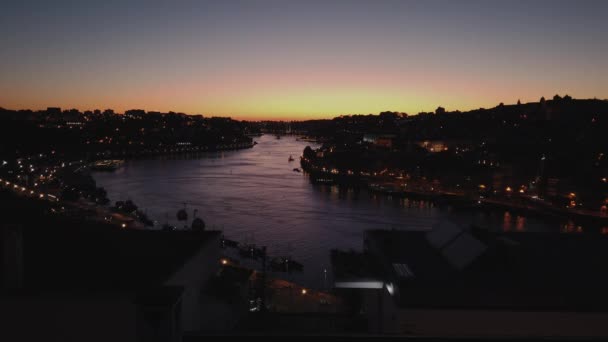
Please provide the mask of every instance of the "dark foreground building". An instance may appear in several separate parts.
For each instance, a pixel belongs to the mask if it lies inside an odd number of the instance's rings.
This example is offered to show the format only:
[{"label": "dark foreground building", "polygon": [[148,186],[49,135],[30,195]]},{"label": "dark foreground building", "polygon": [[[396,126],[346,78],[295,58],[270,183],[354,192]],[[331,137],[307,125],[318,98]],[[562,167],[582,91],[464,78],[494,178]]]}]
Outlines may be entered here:
[{"label": "dark foreground building", "polygon": [[67,228],[53,227],[52,229],[25,227],[18,224],[3,224],[2,229],[2,279],[3,287],[0,299],[0,341],[60,340],[65,341],[180,341],[184,332],[204,329],[206,324],[214,324],[214,314],[210,311],[213,305],[202,291],[208,279],[218,270],[220,253],[220,233],[216,231],[148,231],[123,229]]},{"label": "dark foreground building", "polygon": [[484,336],[488,337],[529,336],[543,337],[550,336],[577,337],[608,336],[608,307],[606,263],[608,259],[608,237],[577,234],[518,233],[490,233],[480,229],[464,230],[449,224],[443,224],[428,232],[417,232],[374,230],[366,232],[363,253],[332,251],[332,260],[335,276],[335,287],[344,294],[357,294],[361,310],[368,316],[371,331],[419,336]]}]

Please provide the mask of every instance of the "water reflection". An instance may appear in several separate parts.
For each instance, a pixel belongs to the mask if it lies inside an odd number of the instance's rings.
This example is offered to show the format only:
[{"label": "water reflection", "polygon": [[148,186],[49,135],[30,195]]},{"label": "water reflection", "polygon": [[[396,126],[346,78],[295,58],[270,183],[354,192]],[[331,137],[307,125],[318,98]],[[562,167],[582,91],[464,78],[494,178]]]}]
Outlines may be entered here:
[{"label": "water reflection", "polygon": [[131,199],[151,217],[161,224],[166,220],[175,225],[175,213],[186,203],[190,211],[196,209],[209,227],[221,228],[228,239],[246,240],[259,246],[267,246],[269,255],[280,255],[288,253],[304,265],[304,273],[292,277],[310,287],[318,287],[317,282],[324,269],[329,269],[329,251],[334,248],[345,249],[361,249],[364,229],[379,229],[429,230],[441,220],[450,220],[466,228],[473,224],[493,230],[539,231],[560,230],[559,224],[546,224],[542,220],[513,215],[508,212],[488,212],[455,210],[450,207],[439,207],[428,201],[372,194],[363,189],[347,188],[334,185],[311,184],[306,173],[292,171],[299,161],[288,162],[289,155],[298,156],[309,143],[298,141],[292,136],[277,140],[272,136],[264,136],[257,139],[259,145],[247,150],[197,154],[196,159],[173,156],[156,159],[127,161],[124,168],[114,173],[98,173],[94,175],[100,185],[105,187],[112,201]]},{"label": "water reflection", "polygon": [[[584,230],[582,225],[580,225],[576,224],[573,220],[568,220],[567,222],[562,225],[561,233],[583,233]],[[603,233],[603,229],[601,232]]]},{"label": "water reflection", "polygon": [[510,213],[511,212],[505,211],[504,215],[503,224],[503,230],[506,232],[510,231],[511,229],[512,222],[512,218]]},{"label": "water reflection", "polygon": [[525,229],[525,221],[526,221],[525,217],[521,216],[518,215],[516,218],[516,230],[520,232],[524,231]]}]

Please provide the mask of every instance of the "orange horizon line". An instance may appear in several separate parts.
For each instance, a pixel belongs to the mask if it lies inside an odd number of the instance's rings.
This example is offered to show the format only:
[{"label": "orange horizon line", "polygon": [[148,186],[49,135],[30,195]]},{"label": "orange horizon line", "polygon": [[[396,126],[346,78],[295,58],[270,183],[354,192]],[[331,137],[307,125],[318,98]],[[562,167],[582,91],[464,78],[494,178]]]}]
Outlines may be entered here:
[{"label": "orange horizon line", "polygon": [[[265,116],[243,117],[243,115],[217,114],[218,115],[197,113],[190,113],[175,111],[168,111],[150,110],[138,108],[132,108],[130,109],[123,109],[121,112],[115,111],[115,115],[122,115],[129,110],[143,110],[146,112],[153,112],[167,113],[172,112],[178,114],[191,115],[201,115],[207,118],[215,117],[222,118],[228,118],[239,121],[248,121],[252,122],[269,121],[294,122],[314,120],[331,120],[331,119],[343,116],[362,115],[377,115],[380,113],[357,113],[317,115],[296,115],[298,118],[286,116]],[[1,106],[0,109],[18,111],[24,110],[39,111],[43,111],[49,108],[53,108],[53,106],[48,106],[42,109],[11,109]],[[608,101],[608,99],[603,99],[596,97],[592,98],[572,98],[575,100],[593,100]],[[472,107],[469,109],[454,109],[449,111],[466,111],[478,109],[482,107]],[[415,116],[421,113],[429,111],[420,110],[419,112],[411,114],[407,112],[408,116]],[[96,110],[94,109],[87,109],[85,110],[77,109],[80,112]],[[77,108],[72,107],[68,109],[68,107],[63,107],[63,110],[68,110],[75,109]],[[406,113],[402,111],[389,110],[392,112],[399,113]],[[536,103],[533,101],[531,102],[525,102],[521,104],[532,103]],[[102,111],[108,109],[115,110],[111,108],[101,109]],[[550,100],[553,98],[549,97],[546,99]],[[515,105],[515,103],[505,105]]]}]

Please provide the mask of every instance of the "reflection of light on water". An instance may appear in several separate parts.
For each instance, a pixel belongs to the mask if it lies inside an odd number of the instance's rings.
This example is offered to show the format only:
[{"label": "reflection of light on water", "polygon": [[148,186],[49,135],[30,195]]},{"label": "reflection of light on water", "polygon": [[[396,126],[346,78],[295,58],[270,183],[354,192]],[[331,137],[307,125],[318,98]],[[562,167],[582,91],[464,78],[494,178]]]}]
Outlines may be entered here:
[{"label": "reflection of light on water", "polygon": [[582,227],[578,226],[577,228],[572,220],[568,220],[568,222],[567,223],[563,225],[562,232],[565,233],[571,233],[575,231],[576,228],[577,232],[579,227],[581,232],[582,231]]},{"label": "reflection of light on water", "polygon": [[526,221],[525,217],[519,216],[519,214],[516,218],[516,230],[519,231],[524,231],[525,227],[525,223]]},{"label": "reflection of light on water", "polygon": [[[548,227],[540,221],[535,229],[533,218],[516,217],[509,213],[494,212],[490,215],[477,212],[460,211],[452,205],[436,205],[432,201],[393,196],[391,201],[386,195],[372,194],[366,190],[320,184],[311,184],[308,175],[294,172],[287,160],[288,155],[299,155],[307,144],[288,137],[283,138],[277,143],[274,136],[259,138],[259,144],[251,149],[217,153],[206,153],[190,160],[175,156],[165,161],[156,159],[131,161],[116,173],[95,174],[100,186],[105,186],[112,200],[123,200],[129,195],[139,207],[148,209],[149,215],[161,223],[165,223],[165,213],[169,212],[171,216],[187,202],[189,208],[200,208],[200,214],[210,227],[222,228],[226,236],[242,242],[255,239],[257,245],[268,245],[270,254],[289,254],[304,265],[304,273],[290,275],[307,285],[309,290],[322,283],[319,278],[324,267],[329,266],[329,251],[334,248],[360,250],[364,230],[394,227],[398,229],[429,230],[439,219],[456,220],[464,227],[469,225],[480,214],[484,226],[494,230],[562,229],[561,225]],[[294,247],[290,252],[284,249],[289,243]]]},{"label": "reflection of light on water", "polygon": [[[435,204],[434,203],[430,201],[419,200],[411,200],[408,198],[392,198],[392,200],[398,201],[399,206],[403,207],[404,208],[410,208],[414,207],[416,209],[430,209],[435,208]],[[387,199],[391,199],[391,197],[387,197]]]},{"label": "reflection of light on water", "polygon": [[503,230],[506,231],[510,231],[511,229],[511,223],[512,219],[511,214],[507,211],[505,211],[503,218]]},{"label": "reflection of light on water", "polygon": [[339,191],[338,186],[331,186],[331,193],[334,194],[334,195],[339,193]]},{"label": "reflection of light on water", "polygon": [[579,225],[575,225],[575,223],[571,220],[569,220],[564,226],[564,228],[562,232],[569,233],[574,233],[574,232],[578,233],[582,233],[583,231],[583,227]]}]

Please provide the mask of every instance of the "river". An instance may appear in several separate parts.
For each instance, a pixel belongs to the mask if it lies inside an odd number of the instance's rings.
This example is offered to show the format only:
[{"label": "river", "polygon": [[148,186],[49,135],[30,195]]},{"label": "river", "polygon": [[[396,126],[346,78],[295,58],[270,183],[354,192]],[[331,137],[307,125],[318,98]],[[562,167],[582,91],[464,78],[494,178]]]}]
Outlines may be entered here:
[{"label": "river", "polygon": [[[315,144],[299,141],[294,136],[285,136],[279,139],[271,135],[265,135],[254,139],[259,143],[252,148],[234,151],[211,152],[191,158],[180,156],[127,161],[123,167],[113,173],[97,172],[93,174],[98,184],[106,189],[111,201],[131,199],[160,225],[167,221],[179,227],[185,226],[176,220],[176,212],[185,205],[191,220],[194,208],[206,224],[208,229],[221,229],[227,238],[267,247],[270,256],[289,255],[304,265],[304,273],[284,276],[310,287],[322,288],[328,285],[324,270],[330,273],[329,252],[333,248],[362,250],[363,232],[368,229],[427,230],[443,222],[450,222],[465,226],[473,223],[495,229],[527,231],[560,230],[559,224],[548,224],[539,220],[508,213],[459,212],[446,208],[435,207],[432,203],[372,195],[364,190],[358,193],[351,190],[340,191],[337,186],[311,185],[306,174],[293,171],[299,164],[299,157],[306,146],[316,147]],[[287,162],[291,154],[296,161]]]}]

